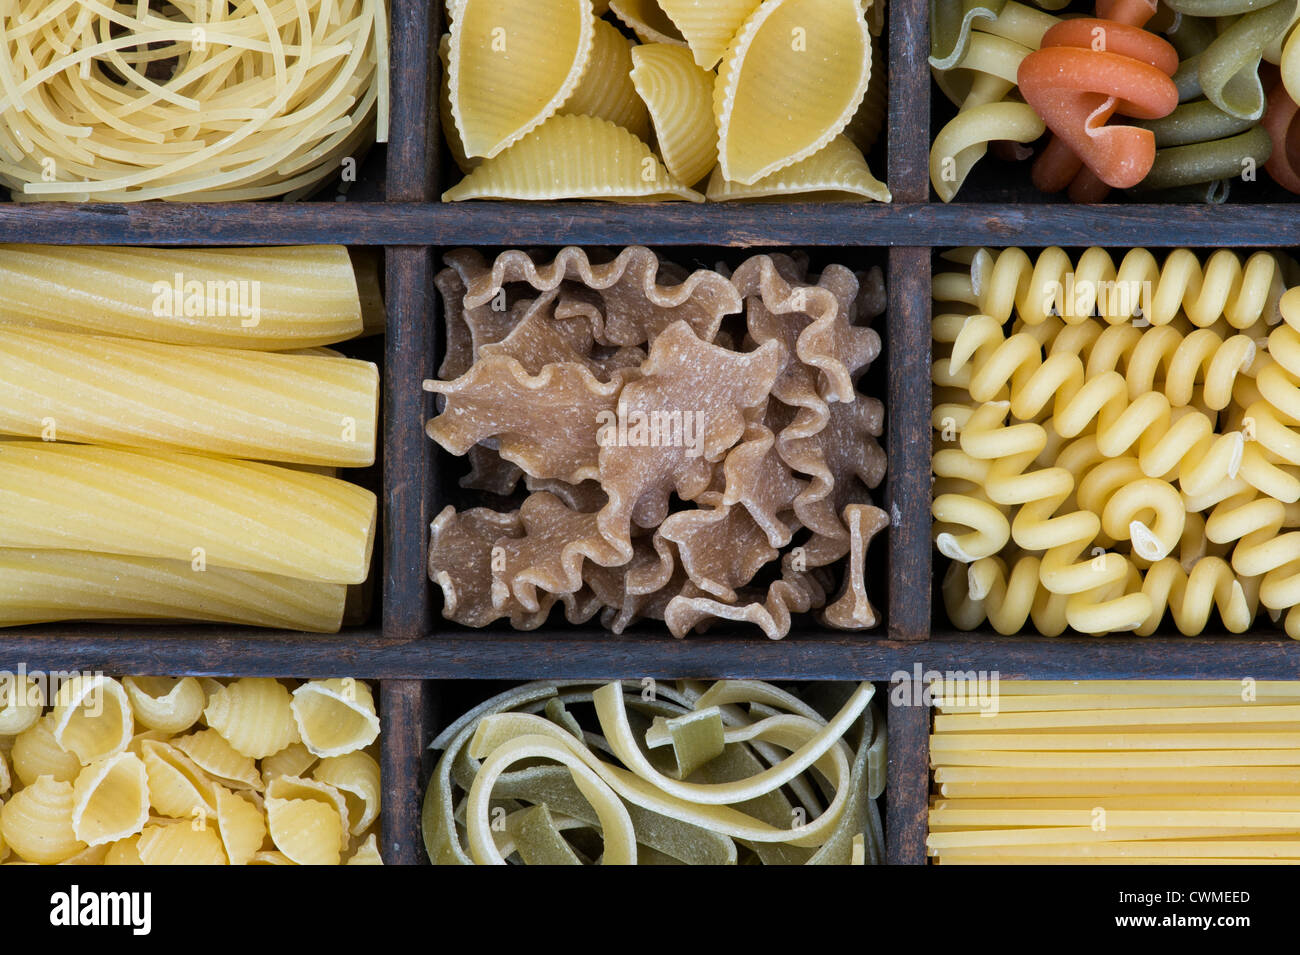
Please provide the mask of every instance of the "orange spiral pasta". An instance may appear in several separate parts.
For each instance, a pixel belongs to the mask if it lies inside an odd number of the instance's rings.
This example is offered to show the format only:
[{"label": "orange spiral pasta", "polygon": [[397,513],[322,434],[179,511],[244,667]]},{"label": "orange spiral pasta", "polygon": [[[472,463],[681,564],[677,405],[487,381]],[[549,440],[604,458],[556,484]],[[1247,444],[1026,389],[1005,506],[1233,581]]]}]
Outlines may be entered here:
[{"label": "orange spiral pasta", "polygon": [[1097,18],[1070,19],[1054,26],[1043,36],[1041,48],[1024,58],[1017,74],[1020,92],[1055,135],[1035,163],[1033,183],[1044,192],[1057,192],[1068,187],[1074,201],[1100,201],[1111,188],[1130,188],[1144,180],[1155,160],[1155,138],[1151,131],[1123,124],[1107,125],[1114,114],[1141,119],[1158,119],[1172,112],[1180,99],[1172,78],[1179,65],[1177,51],[1166,41],[1141,28],[1156,11],[1156,0],[1099,0]]}]

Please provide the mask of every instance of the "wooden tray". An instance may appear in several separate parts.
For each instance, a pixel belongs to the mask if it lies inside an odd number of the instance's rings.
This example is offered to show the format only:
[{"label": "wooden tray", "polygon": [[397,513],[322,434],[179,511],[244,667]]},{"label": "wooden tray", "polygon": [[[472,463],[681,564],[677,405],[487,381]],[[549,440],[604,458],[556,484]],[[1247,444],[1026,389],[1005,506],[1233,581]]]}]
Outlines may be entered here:
[{"label": "wooden tray", "polygon": [[[1300,245],[1300,216],[1293,205],[1257,203],[1216,207],[968,202],[944,206],[931,197],[928,176],[930,80],[927,0],[891,0],[888,29],[889,105],[886,170],[894,204],[622,205],[599,203],[437,203],[449,183],[436,116],[440,14],[433,0],[392,0],[392,128],[390,145],[371,156],[370,183],[347,200],[283,204],[0,205],[0,242],[163,245],[271,245],[321,242],[384,247],[388,316],[383,375],[382,521],[374,611],[369,624],[332,636],[214,627],[59,626],[0,631],[0,667],[204,675],[349,676],[379,681],[383,728],[384,856],[388,863],[424,863],[418,811],[431,763],[425,748],[435,725],[458,714],[438,705],[446,689],[436,681],[642,678],[870,679],[886,694],[890,680],[921,670],[997,670],[1002,678],[1298,678],[1300,646],[1272,628],[1244,636],[1056,638],[954,632],[932,599],[935,569],[930,541],[930,283],[933,249],[957,245],[1278,247]],[[886,346],[874,393],[887,401],[890,472],[881,498],[894,523],[872,553],[875,575],[889,584],[881,603],[886,625],[876,634],[844,634],[804,627],[777,643],[749,633],[695,636],[679,641],[649,627],[618,637],[596,630],[556,626],[530,633],[464,630],[443,622],[425,568],[429,521],[454,496],[448,464],[422,430],[433,408],[420,383],[435,373],[440,314],[431,276],[447,247],[565,246],[646,244],[671,254],[734,257],[741,248],[824,247],[824,259],[886,264],[890,306],[882,331]],[[888,708],[890,759],[886,812],[888,856],[893,863],[925,863],[929,710],[917,706]]]}]

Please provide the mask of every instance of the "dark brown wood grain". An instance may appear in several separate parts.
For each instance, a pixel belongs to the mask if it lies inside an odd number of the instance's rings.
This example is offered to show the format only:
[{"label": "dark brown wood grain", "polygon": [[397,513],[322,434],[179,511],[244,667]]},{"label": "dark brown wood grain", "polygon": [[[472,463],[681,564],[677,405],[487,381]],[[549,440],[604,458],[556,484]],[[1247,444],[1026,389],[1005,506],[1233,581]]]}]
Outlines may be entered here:
[{"label": "dark brown wood grain", "polygon": [[430,630],[429,590],[426,579],[426,531],[429,524],[431,444],[424,431],[428,403],[421,383],[434,375],[432,300],[434,294],[430,250],[423,247],[390,247],[387,251],[388,312],[386,364],[383,380],[385,457],[384,502],[386,527],[401,528],[401,532],[385,534],[383,630],[388,639],[413,639]]},{"label": "dark brown wood grain", "polygon": [[386,734],[382,753],[381,776],[384,782],[383,811],[383,857],[388,864],[417,865],[426,860],[420,821],[427,742],[431,688],[426,681],[390,681],[383,682],[381,694],[381,721]]},{"label": "dark brown wood grain", "polygon": [[390,17],[391,49],[391,108],[386,199],[402,202],[423,202],[433,198],[438,152],[431,133],[437,124],[431,121],[436,114],[438,71],[435,45],[440,32],[441,4],[427,0],[392,0]]},{"label": "dark brown wood grain", "polygon": [[930,249],[909,247],[890,250],[888,334],[887,350],[889,375],[887,414],[889,463],[887,501],[890,514],[890,595],[887,623],[889,636],[896,640],[926,640],[931,619],[930,596],[931,535],[930,530],[930,421],[931,391],[928,385],[930,369]]},{"label": "dark brown wood grain", "polygon": [[[885,709],[888,732],[888,757],[886,801],[886,841],[888,862],[893,865],[918,865],[926,862],[925,844],[928,825],[930,707],[923,705],[891,705]],[[895,688],[890,686],[891,698]]]},{"label": "dark brown wood grain", "polygon": [[929,149],[929,100],[931,81],[928,59],[928,34],[929,0],[891,0],[888,10],[889,69],[888,182],[895,203],[924,203],[929,197],[928,159]]}]

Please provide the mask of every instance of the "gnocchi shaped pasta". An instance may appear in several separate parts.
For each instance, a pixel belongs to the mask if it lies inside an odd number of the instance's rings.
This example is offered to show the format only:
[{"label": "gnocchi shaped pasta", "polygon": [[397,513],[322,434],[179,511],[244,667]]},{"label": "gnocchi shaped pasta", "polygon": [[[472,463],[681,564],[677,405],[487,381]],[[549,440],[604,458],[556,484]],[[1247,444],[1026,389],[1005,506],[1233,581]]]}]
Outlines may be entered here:
[{"label": "gnocchi shaped pasta", "polygon": [[748,185],[818,152],[846,128],[866,94],[871,72],[871,39],[861,0],[765,0],[739,30],[720,66],[713,104],[719,132],[719,161],[724,179]]}]

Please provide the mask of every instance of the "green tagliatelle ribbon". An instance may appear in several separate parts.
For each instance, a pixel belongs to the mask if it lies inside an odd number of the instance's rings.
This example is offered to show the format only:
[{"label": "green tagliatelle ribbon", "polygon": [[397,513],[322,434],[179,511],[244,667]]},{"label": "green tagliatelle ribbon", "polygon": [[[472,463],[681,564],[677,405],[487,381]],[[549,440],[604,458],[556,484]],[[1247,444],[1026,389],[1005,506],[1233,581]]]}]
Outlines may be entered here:
[{"label": "green tagliatelle ribbon", "polygon": [[426,850],[434,864],[632,864],[859,864],[883,862],[883,834],[876,801],[885,788],[886,735],[871,705],[872,684],[817,684],[804,699],[767,683],[725,680],[710,687],[695,683],[661,684],[646,692],[638,683],[533,683],[491,699],[452,724],[432,745],[443,752],[425,795],[423,821]]}]

